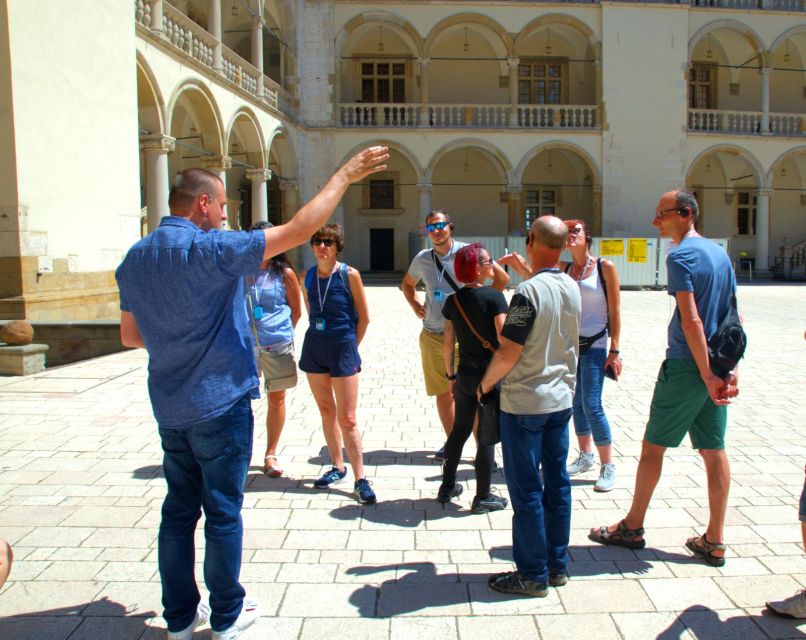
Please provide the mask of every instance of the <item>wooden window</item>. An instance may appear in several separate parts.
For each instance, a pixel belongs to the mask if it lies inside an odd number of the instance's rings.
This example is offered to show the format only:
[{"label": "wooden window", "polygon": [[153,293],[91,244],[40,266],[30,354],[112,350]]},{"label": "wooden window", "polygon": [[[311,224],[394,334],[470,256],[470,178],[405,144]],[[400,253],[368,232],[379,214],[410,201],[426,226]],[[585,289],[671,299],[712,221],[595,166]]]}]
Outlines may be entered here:
[{"label": "wooden window", "polygon": [[749,190],[742,190],[737,192],[737,231],[738,235],[755,235],[756,231],[756,212],[757,198],[754,192]]},{"label": "wooden window", "polygon": [[716,67],[712,65],[700,64],[693,64],[689,70],[689,108],[698,109],[716,109]]},{"label": "wooden window", "polygon": [[538,217],[546,215],[556,215],[557,199],[557,191],[552,189],[545,189],[541,190],[526,190],[526,204],[524,220],[526,234],[530,230],[532,222]]},{"label": "wooden window", "polygon": [[370,209],[395,209],[395,184],[393,179],[372,179],[370,183],[369,197],[370,201],[369,206]]},{"label": "wooden window", "polygon": [[522,61],[518,66],[518,99],[520,104],[562,104],[566,102],[567,68],[567,62],[551,60]]},{"label": "wooden window", "polygon": [[406,81],[408,74],[408,63],[400,61],[361,61],[360,66],[360,88],[361,102],[368,103],[406,103]]}]

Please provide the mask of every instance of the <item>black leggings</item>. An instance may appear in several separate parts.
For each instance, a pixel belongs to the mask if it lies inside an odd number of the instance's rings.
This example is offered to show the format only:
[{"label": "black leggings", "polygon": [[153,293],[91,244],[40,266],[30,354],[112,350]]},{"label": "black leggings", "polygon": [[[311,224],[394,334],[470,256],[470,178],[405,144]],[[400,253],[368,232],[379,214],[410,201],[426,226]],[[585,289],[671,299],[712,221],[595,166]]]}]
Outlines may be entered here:
[{"label": "black leggings", "polygon": [[[472,433],[474,423],[478,410],[478,404],[476,392],[484,373],[470,374],[459,371],[457,377],[454,388],[455,412],[455,421],[450,435],[445,446],[445,461],[443,467],[443,483],[451,487],[456,482],[456,474],[464,445]],[[475,461],[476,489],[476,495],[484,498],[490,494],[491,481],[494,459],[494,446],[478,446]]]}]

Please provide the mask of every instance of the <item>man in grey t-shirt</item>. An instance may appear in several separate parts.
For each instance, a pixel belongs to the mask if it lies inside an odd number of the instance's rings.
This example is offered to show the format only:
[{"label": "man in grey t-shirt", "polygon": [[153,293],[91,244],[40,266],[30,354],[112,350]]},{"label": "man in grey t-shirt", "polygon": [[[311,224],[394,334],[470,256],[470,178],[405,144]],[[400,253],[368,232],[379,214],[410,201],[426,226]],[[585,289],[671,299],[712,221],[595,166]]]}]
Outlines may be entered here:
[{"label": "man in grey t-shirt", "polygon": [[[436,405],[446,436],[450,434],[454,420],[454,403],[445,369],[443,350],[444,319],[442,309],[445,299],[460,287],[455,278],[453,261],[456,251],[467,243],[453,240],[454,225],[445,211],[436,210],[429,213],[425,220],[426,228],[432,247],[417,254],[402,282],[403,294],[417,317],[423,320],[423,328],[420,335],[419,343],[427,396],[436,396]],[[499,265],[493,264],[495,274],[492,286],[502,291],[510,278]],[[421,303],[415,289],[420,281],[425,285],[425,299]],[[439,460],[443,458],[444,452],[442,447],[434,457]]]},{"label": "man in grey t-shirt", "polygon": [[[491,576],[488,585],[496,591],[534,597],[546,597],[549,585],[561,586],[567,582],[568,546],[570,535],[571,487],[565,466],[569,444],[568,425],[571,416],[576,380],[581,302],[579,289],[575,282],[557,267],[567,236],[567,227],[558,217],[544,216],[534,222],[527,240],[526,252],[531,268],[524,274],[533,276],[518,286],[512,299],[501,335],[501,346],[494,356],[479,387],[480,401],[485,402],[494,386],[502,377],[500,427],[506,480],[513,508],[513,556],[517,570]],[[543,481],[538,471],[542,465]]]}]

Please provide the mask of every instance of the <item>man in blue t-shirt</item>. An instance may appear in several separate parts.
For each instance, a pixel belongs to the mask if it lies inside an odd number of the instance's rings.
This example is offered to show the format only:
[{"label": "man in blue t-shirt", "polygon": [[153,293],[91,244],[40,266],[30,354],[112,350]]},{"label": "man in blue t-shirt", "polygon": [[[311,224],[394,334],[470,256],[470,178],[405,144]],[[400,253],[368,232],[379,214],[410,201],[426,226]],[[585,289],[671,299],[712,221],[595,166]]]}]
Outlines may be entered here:
[{"label": "man in blue t-shirt", "polygon": [[[234,639],[259,616],[256,602],[244,599],[245,592],[239,581],[243,531],[240,512],[252,448],[253,422],[250,400],[259,396],[252,337],[243,301],[243,277],[258,270],[261,262],[304,242],[328,220],[350,184],[384,168],[388,155],[386,147],[373,147],[360,152],[335,173],[322,190],[286,224],[251,233],[220,231],[228,201],[223,183],[216,175],[201,169],[189,169],[179,174],[169,193],[170,216],[163,218],[159,227],[133,246],[116,272],[121,302],[121,342],[128,347],[145,347],[149,354],[148,389],[164,452],[163,469],[167,485],[158,538],[158,559],[168,640],[190,639],[195,628],[210,618],[213,639]],[[210,608],[203,604],[196,586],[194,532],[203,507],[206,518],[204,576],[210,595]]]},{"label": "man in blue t-shirt", "polygon": [[617,524],[590,530],[589,539],[600,543],[638,549],[645,547],[643,523],[654,490],[659,480],[666,448],[679,446],[686,433],[703,458],[707,475],[710,517],[705,534],[687,539],[686,547],[713,566],[725,565],[724,524],[730,481],[730,471],[725,449],[727,405],[738,393],[738,371],[734,370],[723,379],[710,370],[707,343],[728,311],[736,292],[735,274],[724,250],[695,231],[699,211],[695,196],[680,190],[665,193],[660,199],[653,222],[662,237],[670,238],[676,244],[667,257],[668,293],[676,298],[676,310],[668,329],[668,348],[656,382],[637,472],[632,506],[626,517]]}]

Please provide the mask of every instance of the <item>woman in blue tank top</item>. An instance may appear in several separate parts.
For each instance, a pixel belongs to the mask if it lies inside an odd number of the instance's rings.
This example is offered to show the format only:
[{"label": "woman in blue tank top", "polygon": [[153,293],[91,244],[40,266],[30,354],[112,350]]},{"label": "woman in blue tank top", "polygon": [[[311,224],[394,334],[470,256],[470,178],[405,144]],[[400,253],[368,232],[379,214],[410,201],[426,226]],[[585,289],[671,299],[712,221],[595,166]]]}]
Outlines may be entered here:
[{"label": "woman in blue tank top", "polygon": [[340,224],[328,224],[317,231],[311,239],[311,246],[318,263],[308,271],[305,278],[304,296],[309,315],[309,327],[306,332],[299,364],[301,370],[306,372],[310,387],[321,414],[324,433],[333,467],[313,483],[316,488],[326,488],[343,480],[347,473],[342,451],[345,446],[355,475],[354,492],[361,504],[375,504],[376,497],[364,474],[361,434],[357,428],[356,409],[358,394],[358,375],[362,367],[358,347],[365,334],[369,321],[367,304],[360,272],[337,261],[337,256],[344,248],[344,232]]},{"label": "woman in blue tank top", "polygon": [[[285,390],[297,385],[297,369],[294,357],[294,329],[301,315],[300,284],[286,254],[279,254],[261,264],[261,271],[249,277],[250,314],[253,319],[259,351],[258,363],[268,398],[267,425],[267,444],[264,459],[264,473],[271,478],[280,478],[284,471],[277,457],[277,449],[286,418]],[[273,226],[267,221],[258,221],[251,227],[253,231]]]}]

